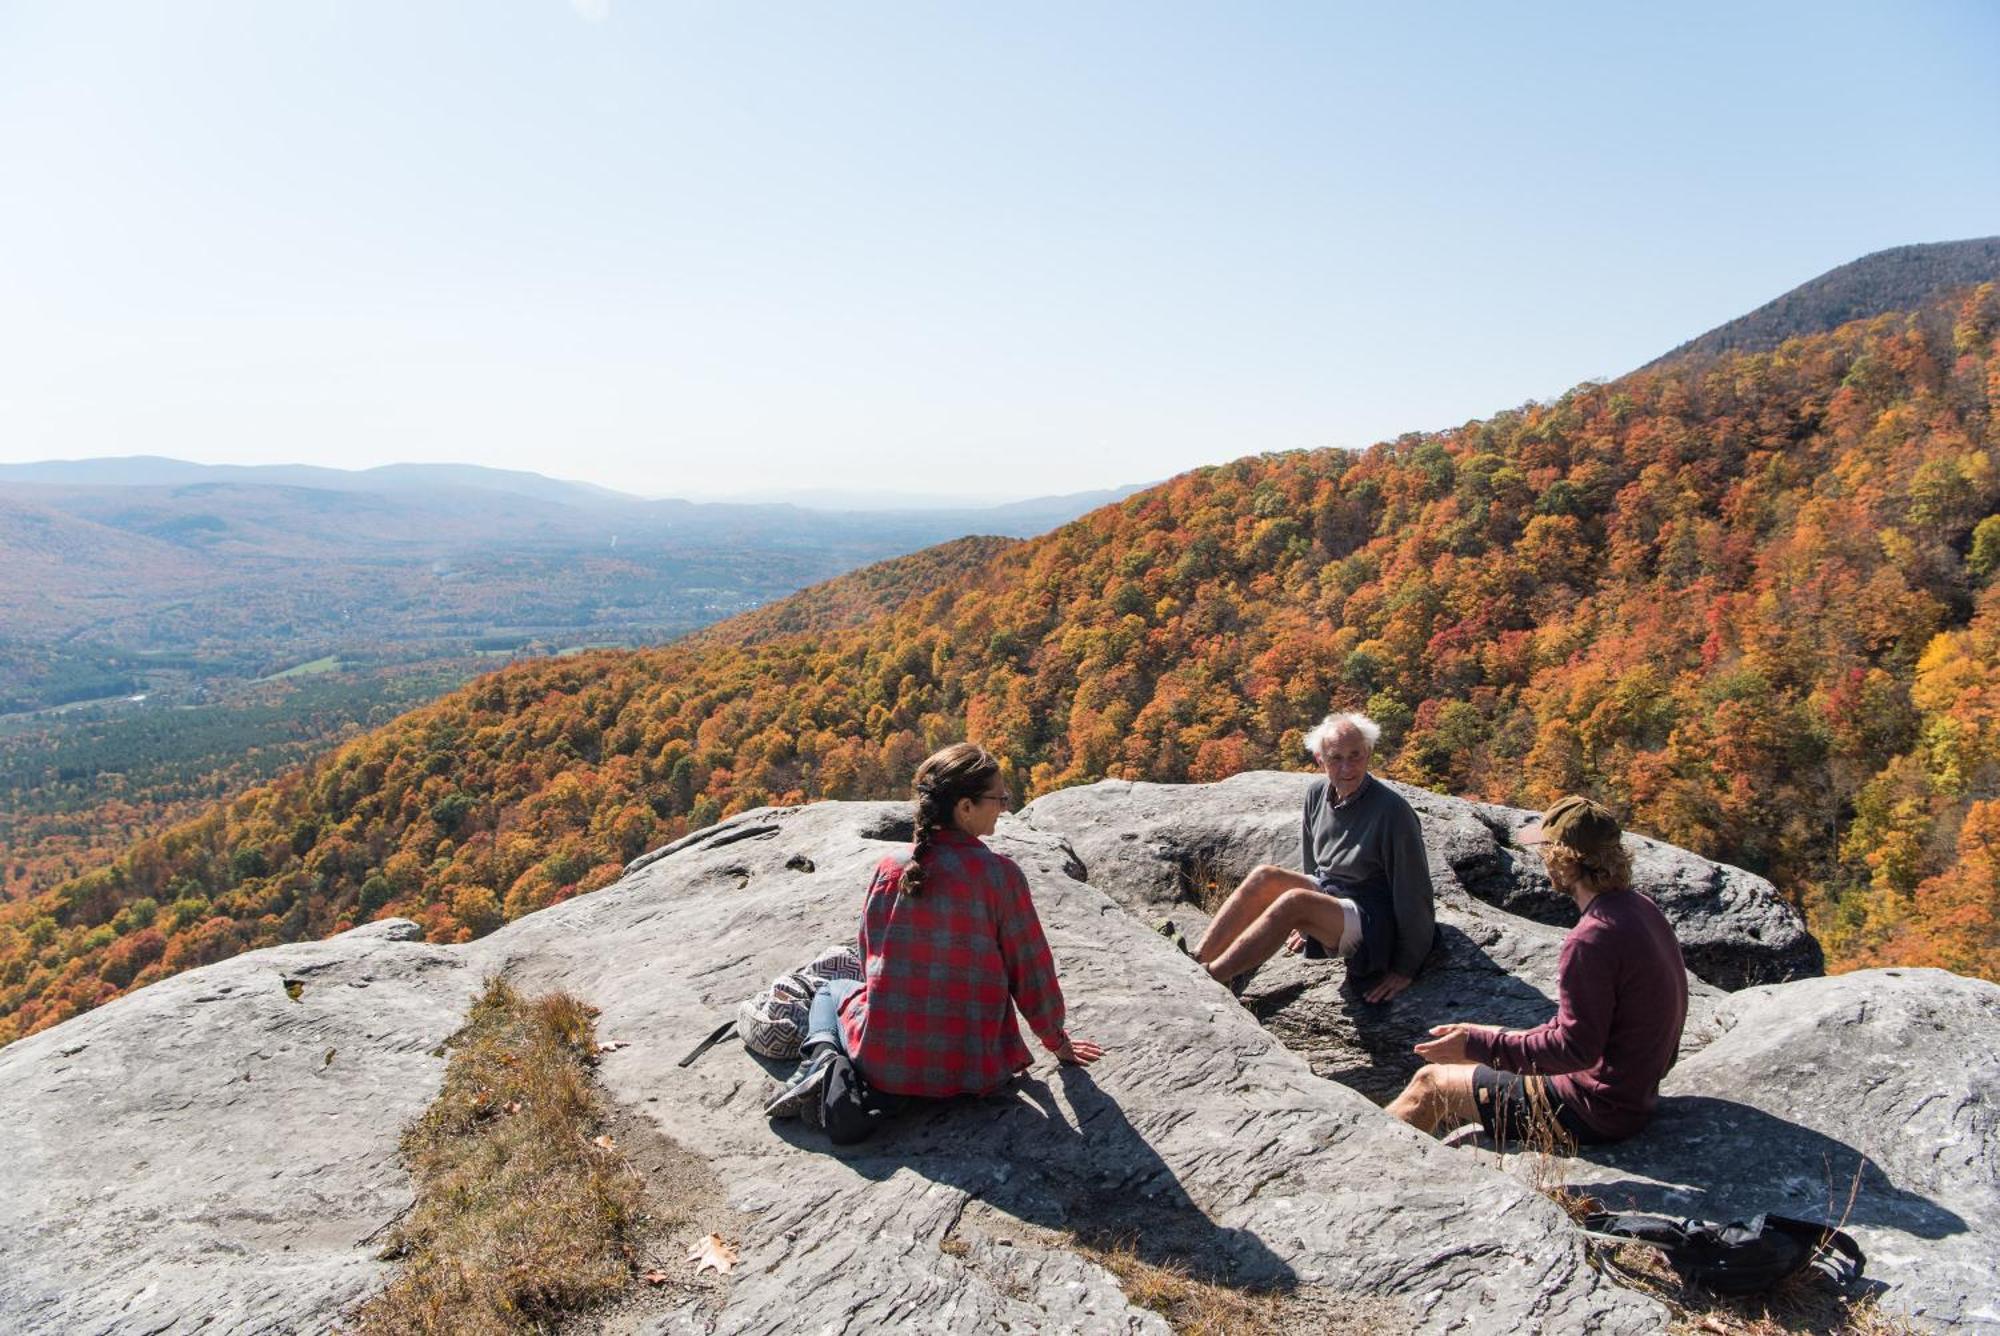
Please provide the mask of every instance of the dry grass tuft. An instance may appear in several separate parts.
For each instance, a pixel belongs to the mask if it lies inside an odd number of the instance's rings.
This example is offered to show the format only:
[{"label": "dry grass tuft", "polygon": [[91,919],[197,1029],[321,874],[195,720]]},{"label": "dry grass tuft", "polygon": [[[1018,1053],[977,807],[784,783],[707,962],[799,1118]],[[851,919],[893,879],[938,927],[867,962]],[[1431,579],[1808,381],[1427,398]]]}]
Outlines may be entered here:
[{"label": "dry grass tuft", "polygon": [[1721,1296],[1681,1281],[1656,1248],[1628,1243],[1599,1253],[1608,1274],[1625,1286],[1658,1299],[1669,1311],[1671,1336],[1912,1336],[1919,1330],[1905,1320],[1881,1311],[1872,1295],[1852,1300],[1809,1272],[1790,1278],[1766,1293],[1752,1296]]},{"label": "dry grass tuft", "polygon": [[634,1234],[645,1202],[642,1182],[618,1155],[593,1143],[606,1117],[588,1073],[595,1049],[591,1009],[561,992],[529,1000],[496,978],[473,1006],[465,1026],[446,1043],[451,1055],[440,1095],[403,1137],[402,1153],[416,1183],[416,1202],[384,1254],[404,1259],[396,1279],[356,1314],[360,1333],[511,1333],[538,1330],[560,1317],[617,1295],[631,1283]]},{"label": "dry grass tuft", "polygon": [[1147,1262],[1138,1255],[1134,1241],[1126,1240],[1104,1247],[1077,1241],[1072,1245],[1077,1252],[1116,1275],[1130,1303],[1160,1314],[1180,1336],[1278,1336],[1286,1330],[1284,1302],[1279,1295],[1240,1289],[1192,1277],[1184,1269]]},{"label": "dry grass tuft", "polygon": [[1240,875],[1232,874],[1219,857],[1198,853],[1180,869],[1181,895],[1190,900],[1205,913],[1212,916],[1219,911],[1241,879]]}]

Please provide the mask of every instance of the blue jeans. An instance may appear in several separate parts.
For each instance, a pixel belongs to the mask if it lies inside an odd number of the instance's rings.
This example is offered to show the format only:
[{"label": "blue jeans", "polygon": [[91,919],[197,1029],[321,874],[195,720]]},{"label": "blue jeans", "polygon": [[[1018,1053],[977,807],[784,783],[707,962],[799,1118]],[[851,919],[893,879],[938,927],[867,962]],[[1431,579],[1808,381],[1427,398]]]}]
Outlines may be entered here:
[{"label": "blue jeans", "polygon": [[833,1044],[845,1053],[844,1035],[839,1022],[839,1010],[848,997],[862,990],[863,984],[857,980],[838,979],[821,982],[810,1006],[807,1031],[802,1049],[809,1052],[816,1044]]}]

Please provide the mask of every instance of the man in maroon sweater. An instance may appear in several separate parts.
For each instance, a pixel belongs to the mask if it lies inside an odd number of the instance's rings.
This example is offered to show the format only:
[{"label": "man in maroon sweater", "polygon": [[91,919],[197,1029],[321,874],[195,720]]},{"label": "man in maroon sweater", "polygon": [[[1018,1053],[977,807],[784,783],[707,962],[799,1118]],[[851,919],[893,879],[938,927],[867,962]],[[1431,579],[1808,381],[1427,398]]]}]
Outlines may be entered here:
[{"label": "man in maroon sweater", "polygon": [[1478,1120],[1497,1141],[1526,1139],[1551,1124],[1579,1143],[1623,1140],[1644,1128],[1654,1111],[1659,1083],[1675,1061],[1687,1007],[1686,972],[1671,925],[1648,897],[1632,888],[1619,823],[1606,808],[1581,796],[1564,797],[1516,839],[1519,844],[1541,847],[1553,884],[1576,900],[1582,915],[1560,950],[1556,1017],[1531,1031],[1507,1031],[1498,1026],[1458,1023],[1436,1026],[1414,1051],[1428,1061],[1388,1109],[1393,1115],[1429,1133]]}]

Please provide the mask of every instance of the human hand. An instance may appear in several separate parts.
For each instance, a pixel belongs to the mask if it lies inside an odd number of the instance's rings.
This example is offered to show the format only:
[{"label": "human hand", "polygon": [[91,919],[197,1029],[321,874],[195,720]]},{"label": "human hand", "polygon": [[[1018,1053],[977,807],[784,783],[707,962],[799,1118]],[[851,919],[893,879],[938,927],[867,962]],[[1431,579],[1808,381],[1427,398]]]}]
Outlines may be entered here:
[{"label": "human hand", "polygon": [[1306,937],[1302,930],[1293,930],[1284,943],[1284,948],[1288,953],[1297,954],[1304,949],[1306,942]]},{"label": "human hand", "polygon": [[1094,1042],[1073,1040],[1066,1035],[1061,1046],[1056,1051],[1057,1059],[1065,1065],[1078,1066],[1088,1066],[1102,1056],[1104,1052],[1103,1048]]},{"label": "human hand", "polygon": [[1428,1062],[1440,1064],[1460,1064],[1470,1061],[1467,1051],[1467,1037],[1478,1033],[1497,1034],[1503,1028],[1496,1025],[1464,1023],[1448,1023],[1430,1028],[1433,1039],[1414,1046],[1414,1052]]},{"label": "human hand", "polygon": [[1396,973],[1389,973],[1365,994],[1365,1000],[1370,1003],[1379,1003],[1389,1001],[1411,985],[1412,977]]}]

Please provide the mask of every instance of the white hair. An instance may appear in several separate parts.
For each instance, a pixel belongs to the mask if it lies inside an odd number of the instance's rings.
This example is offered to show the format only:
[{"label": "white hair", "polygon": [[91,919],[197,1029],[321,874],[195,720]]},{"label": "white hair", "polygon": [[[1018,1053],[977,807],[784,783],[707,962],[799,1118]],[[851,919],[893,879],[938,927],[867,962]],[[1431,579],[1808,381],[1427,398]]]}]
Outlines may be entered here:
[{"label": "white hair", "polygon": [[1371,754],[1380,738],[1381,728],[1375,721],[1358,712],[1330,713],[1324,720],[1305,735],[1303,745],[1308,754],[1317,761],[1324,745],[1341,732],[1352,731],[1361,737]]}]

